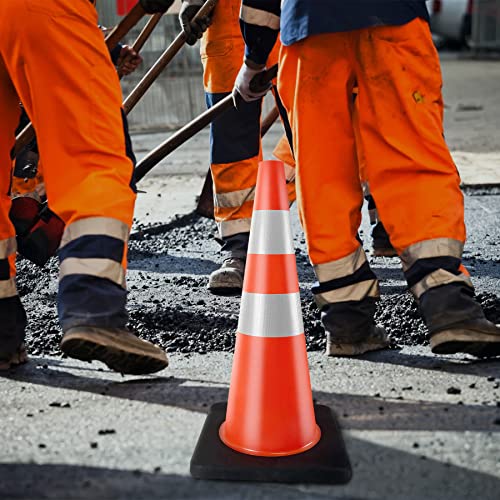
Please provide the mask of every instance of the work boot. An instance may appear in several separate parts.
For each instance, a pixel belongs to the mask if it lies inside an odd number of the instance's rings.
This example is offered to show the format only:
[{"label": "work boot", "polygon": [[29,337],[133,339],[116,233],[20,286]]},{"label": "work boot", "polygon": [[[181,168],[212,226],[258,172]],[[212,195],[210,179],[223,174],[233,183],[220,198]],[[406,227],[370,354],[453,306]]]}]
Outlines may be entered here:
[{"label": "work boot", "polygon": [[374,226],[372,230],[372,244],[374,255],[376,256],[393,257],[397,256],[397,253],[390,241],[389,236],[386,230],[381,221],[378,221]]},{"label": "work boot", "polygon": [[245,266],[249,237],[249,232],[242,232],[216,240],[221,244],[221,253],[224,259],[220,268],[211,273],[207,287],[210,292],[216,295],[240,295],[242,291]]},{"label": "work boot", "polygon": [[0,351],[0,371],[5,371],[16,367],[27,362],[28,360],[26,346],[24,342],[13,352],[6,354]]},{"label": "work boot", "polygon": [[25,342],[26,313],[18,296],[0,299],[0,371],[7,370],[16,366],[27,362],[27,358]]},{"label": "work boot", "polygon": [[208,288],[211,293],[218,295],[238,295],[242,293],[245,265],[245,259],[231,257],[224,259],[222,266],[210,274]]},{"label": "work boot", "polygon": [[385,330],[382,326],[374,325],[371,330],[363,339],[353,342],[348,339],[340,339],[335,337],[329,332],[327,332],[327,337],[326,354],[330,356],[357,356],[368,352],[387,348],[390,344],[390,339]]},{"label": "work boot", "polygon": [[68,329],[64,334],[60,346],[62,351],[70,357],[85,361],[101,361],[113,370],[122,373],[140,375],[160,371],[168,366],[167,356],[163,350],[150,342],[140,339],[125,328],[113,328],[77,326]]},{"label": "work boot", "polygon": [[480,358],[500,356],[500,327],[487,320],[479,303],[475,300],[473,289],[464,284],[453,283],[448,285],[432,288],[423,294],[420,298],[420,308],[430,334],[430,341],[432,352],[438,354],[444,354],[467,353]]},{"label": "work boot", "polygon": [[376,299],[369,297],[359,301],[351,301],[329,304],[323,307],[321,313],[321,318],[326,331],[327,341],[326,354],[330,356],[356,356],[371,351],[387,348],[391,342],[383,327],[374,324],[374,319]]}]

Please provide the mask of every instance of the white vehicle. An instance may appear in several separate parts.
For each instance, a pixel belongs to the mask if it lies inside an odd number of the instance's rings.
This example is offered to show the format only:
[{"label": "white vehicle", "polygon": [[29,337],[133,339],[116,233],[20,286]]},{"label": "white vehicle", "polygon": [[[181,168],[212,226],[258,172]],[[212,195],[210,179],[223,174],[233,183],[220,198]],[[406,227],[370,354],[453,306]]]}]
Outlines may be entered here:
[{"label": "white vehicle", "polygon": [[431,18],[431,29],[434,34],[464,46],[468,45],[471,33],[471,20],[474,0],[429,0],[427,3]]}]

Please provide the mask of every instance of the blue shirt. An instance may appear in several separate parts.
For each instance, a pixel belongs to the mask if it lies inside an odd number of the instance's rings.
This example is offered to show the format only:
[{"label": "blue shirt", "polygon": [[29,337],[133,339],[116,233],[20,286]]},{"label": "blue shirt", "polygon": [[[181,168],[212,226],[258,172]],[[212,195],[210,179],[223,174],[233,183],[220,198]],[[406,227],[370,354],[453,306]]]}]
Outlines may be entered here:
[{"label": "blue shirt", "polygon": [[281,40],[284,45],[291,45],[311,35],[349,31],[376,26],[405,24],[418,17],[430,21],[425,0],[282,0],[243,0],[240,23],[247,47],[245,56],[258,64],[265,63],[277,37],[277,33],[281,28]]}]

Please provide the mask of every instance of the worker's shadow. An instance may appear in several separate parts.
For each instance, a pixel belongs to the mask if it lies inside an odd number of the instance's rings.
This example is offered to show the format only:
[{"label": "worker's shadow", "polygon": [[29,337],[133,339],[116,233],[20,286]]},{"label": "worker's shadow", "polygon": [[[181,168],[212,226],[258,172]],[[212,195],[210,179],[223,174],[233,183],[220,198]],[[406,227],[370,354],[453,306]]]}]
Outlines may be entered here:
[{"label": "worker's shadow", "polygon": [[470,273],[473,280],[475,276],[480,277],[489,277],[499,279],[500,277],[500,260],[497,252],[497,258],[490,259],[480,258],[474,257],[476,258],[464,257],[463,259],[463,263]]},{"label": "worker's shadow", "polygon": [[[306,498],[317,499],[333,498],[319,493],[311,493],[305,497],[303,492],[291,486],[286,485],[260,484],[239,482],[235,483],[208,481],[198,481],[188,476],[188,464],[185,464],[185,475],[163,473],[159,469],[157,473],[145,471],[116,469],[78,465],[50,464],[5,463],[0,465],[0,498],[23,500],[45,498],[72,500],[133,500],[144,499],[151,500],[184,499],[233,500],[241,498],[252,499],[258,493],[260,500],[274,500],[278,498],[297,500]],[[342,499],[357,500],[353,497],[341,496]]]},{"label": "worker's shadow", "polygon": [[[108,398],[115,398],[173,407],[206,414],[212,404],[228,400],[228,381],[220,380],[207,380],[157,375],[121,379],[119,375],[106,369],[97,369],[95,364],[72,364],[71,360],[64,361],[53,358],[35,358],[32,362],[9,372],[0,372],[3,378],[21,382],[62,389],[101,395]],[[459,405],[448,402],[422,401],[382,398],[376,396],[358,395],[321,391],[313,391],[313,397],[318,403],[325,404],[338,411],[343,428],[351,430],[402,431],[471,431],[500,432],[500,426],[494,424],[498,408],[479,404],[469,405],[463,404]],[[95,377],[87,376],[81,372],[93,373]],[[67,391],[64,397],[68,398]]]},{"label": "worker's shadow", "polygon": [[148,252],[144,252],[134,251],[129,257],[128,269],[152,272],[166,274],[206,275],[208,275],[220,266],[216,261],[202,258],[182,255],[174,255],[167,253],[161,255]]},{"label": "worker's shadow", "polygon": [[[151,500],[169,498],[257,498],[266,499],[287,498],[335,498],[342,499],[381,498],[458,500],[472,498],[475,492],[481,492],[481,499],[495,499],[500,487],[500,479],[493,475],[446,463],[424,456],[429,452],[423,445],[411,453],[373,442],[367,431],[456,431],[492,432],[496,430],[492,424],[495,409],[472,405],[449,405],[437,402],[383,401],[372,397],[320,392],[314,392],[317,402],[328,404],[340,415],[342,426],[349,431],[364,431],[363,436],[346,432],[346,444],[354,472],[353,481],[347,486],[305,486],[210,482],[195,481],[188,476],[189,458],[179,454],[186,475],[165,474],[161,472],[162,463],[155,464],[157,473],[71,465],[6,463],[0,464],[0,498],[27,498],[104,499],[147,498]],[[70,366],[59,366],[51,360],[45,360],[48,368],[40,370],[33,366],[18,370],[9,377],[19,381],[98,394],[108,398],[117,398],[175,407],[206,414],[211,403],[227,400],[227,387],[218,382],[219,387],[212,387],[204,381],[169,377],[147,377],[120,382],[115,379],[95,379],[72,375]],[[163,443],[165,456],[169,456],[169,448],[174,445],[167,426],[154,439]],[[69,425],[76,426],[74,412],[61,408],[53,411],[67,411]],[[189,440],[200,433],[203,419],[199,419],[200,429],[189,429]],[[147,444],[135,450],[136,458],[148,453]],[[413,434],[401,433],[400,439],[420,439]]]},{"label": "worker's shadow", "polygon": [[248,499],[273,500],[284,498],[291,500],[307,499],[358,500],[368,498],[395,499],[458,500],[474,498],[480,491],[480,498],[486,500],[496,499],[500,484],[498,477],[485,473],[431,459],[422,460],[420,456],[377,444],[358,438],[349,438],[348,443],[354,474],[350,484],[343,486],[298,485],[262,483],[207,481],[196,480],[188,476],[188,463],[184,463],[186,475],[162,473],[161,469],[156,472],[79,465],[18,463],[12,462],[0,464],[0,498],[25,500],[39,498],[74,500],[116,500],[135,499],[164,500],[168,498],[181,499]]},{"label": "worker's shadow", "polygon": [[429,355],[409,351],[404,353],[398,348],[370,352],[356,358],[361,362],[380,364],[389,364],[408,367],[416,369],[427,370],[452,374],[462,374],[486,377],[498,375],[498,367],[500,362],[500,358],[482,358],[484,359],[473,358],[464,354],[463,355],[457,354],[452,357],[441,356],[432,354],[429,346],[427,346]]}]

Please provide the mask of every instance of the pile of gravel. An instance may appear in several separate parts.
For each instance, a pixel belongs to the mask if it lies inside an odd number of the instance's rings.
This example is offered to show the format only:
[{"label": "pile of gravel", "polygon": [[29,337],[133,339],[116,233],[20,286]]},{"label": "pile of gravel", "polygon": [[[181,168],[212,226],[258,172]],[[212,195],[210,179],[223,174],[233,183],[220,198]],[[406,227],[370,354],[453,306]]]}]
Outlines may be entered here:
[{"label": "pile of gravel", "polygon": [[[196,266],[199,258],[213,242],[215,224],[194,214],[189,214],[176,218],[167,224],[148,226],[136,226],[129,245],[129,257],[131,268],[155,270],[162,267],[168,268],[169,252],[190,252],[191,261],[181,275],[142,271],[133,274],[129,280],[130,298],[130,328],[143,338],[153,341],[170,352],[201,353],[212,351],[229,351],[233,349],[238,320],[239,297],[215,297],[210,295],[206,289],[208,277],[206,272],[200,272]],[[53,258],[42,270],[23,259],[18,259],[18,288],[29,317],[27,337],[30,352],[37,355],[60,354],[59,347],[61,333],[58,325],[55,302],[57,289],[57,261]],[[413,297],[407,293],[394,293],[383,296],[377,307],[376,321],[384,326],[391,335],[394,347],[424,345],[428,343],[427,332]],[[298,273],[302,285],[301,298],[308,349],[312,351],[325,349],[325,337],[319,314],[309,289],[313,276],[306,256],[300,248],[297,252]],[[492,293],[481,293],[478,298],[490,320],[500,323],[500,298]]]}]

